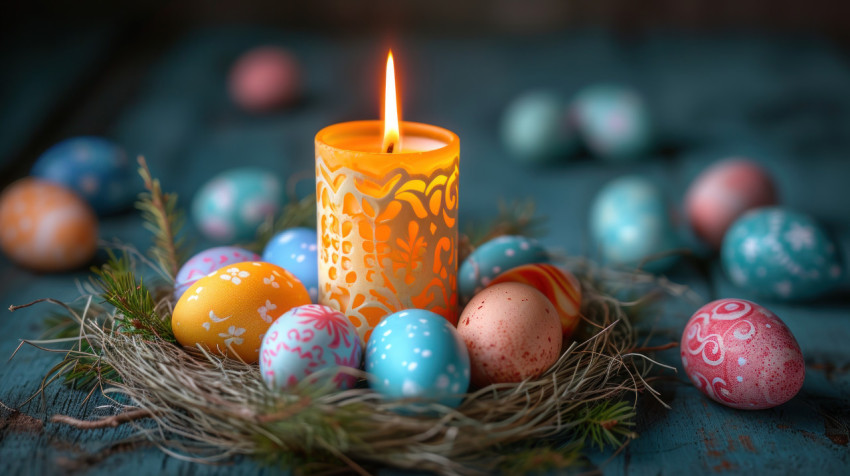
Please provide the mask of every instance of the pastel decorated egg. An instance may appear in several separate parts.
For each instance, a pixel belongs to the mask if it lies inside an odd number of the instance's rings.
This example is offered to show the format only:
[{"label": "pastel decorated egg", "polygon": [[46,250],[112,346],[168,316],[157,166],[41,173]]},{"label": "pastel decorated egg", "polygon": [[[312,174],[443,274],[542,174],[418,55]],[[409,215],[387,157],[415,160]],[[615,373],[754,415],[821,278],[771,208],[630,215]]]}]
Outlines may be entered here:
[{"label": "pastel decorated egg", "polygon": [[641,96],[635,91],[627,87],[610,84],[603,84],[589,87],[579,92],[571,105],[571,116],[588,149],[598,157],[617,161],[632,160],[646,155],[652,145],[652,130],[650,113]]},{"label": "pastel decorated egg", "polygon": [[51,147],[38,158],[31,171],[31,175],[63,186],[75,192],[87,201],[98,214],[106,214],[118,211],[131,205],[135,199],[141,182],[137,178],[124,150],[112,141],[100,137],[82,136],[68,139],[58,143]]},{"label": "pastel decorated egg", "polygon": [[273,46],[263,46],[251,50],[243,54],[234,65],[229,78],[230,95],[236,103],[245,109],[254,112],[265,112],[293,102],[299,96],[301,85],[301,74],[298,62],[294,55],[284,49]]},{"label": "pastel decorated egg", "polygon": [[263,252],[263,261],[269,262],[285,268],[298,278],[306,287],[313,302],[318,302],[318,270],[317,233],[315,229],[297,227],[285,230],[274,236],[267,244]]},{"label": "pastel decorated egg", "polygon": [[680,245],[671,219],[670,209],[661,189],[649,180],[638,176],[627,176],[615,180],[605,185],[595,198],[590,211],[591,236],[603,262],[610,265],[629,267],[640,266],[651,271],[662,271],[676,261],[674,256],[657,257],[674,249]]},{"label": "pastel decorated egg", "polygon": [[516,235],[507,235],[495,238],[483,244],[470,254],[460,267],[458,273],[459,291],[463,302],[467,302],[475,294],[482,290],[491,283],[492,279],[504,271],[524,264],[548,262],[549,258],[544,248],[534,239]]},{"label": "pastel decorated egg", "polygon": [[770,207],[748,211],[730,227],[722,244],[721,255],[722,264],[732,282],[740,287],[762,296],[790,300],[807,299],[825,295],[836,288],[843,274],[843,266],[835,243],[821,226],[810,216],[776,207]]},{"label": "pastel decorated egg", "polygon": [[207,249],[193,256],[183,264],[178,273],[175,280],[175,290],[174,295],[176,299],[180,298],[186,290],[198,280],[225,266],[246,261],[260,261],[259,255],[245,249],[233,246],[221,246]]},{"label": "pastel decorated egg", "polygon": [[93,210],[86,202],[73,192],[57,184],[33,178],[25,178],[15,182],[5,189],[0,197],[0,248],[14,261],[20,265],[39,271],[64,271],[79,267],[90,261],[97,248],[98,222]]},{"label": "pastel decorated egg", "polygon": [[559,359],[562,343],[562,330],[558,312],[547,297],[532,287],[522,283],[508,282],[490,286],[477,294],[465,308],[458,321],[458,332],[465,342],[469,352],[471,364],[471,381],[476,386],[481,387],[494,383],[519,382],[528,378],[536,378],[553,365]]},{"label": "pastel decorated egg", "polygon": [[[361,341],[356,329],[345,315],[327,306],[309,304],[290,309],[272,323],[265,335],[260,350],[260,372],[269,387],[281,389],[294,385],[311,375],[326,368],[343,367],[359,368],[362,356]],[[356,378],[350,374],[339,372],[333,376],[333,382],[340,388],[348,388],[354,385]]]},{"label": "pastel decorated egg", "polygon": [[739,299],[721,299],[707,304],[698,310],[688,322],[681,337],[680,352],[685,371],[695,386],[709,398],[729,407],[741,409],[760,409],[771,408],[786,402],[795,396],[803,385],[805,374],[805,363],[797,341],[784,323],[769,310],[755,303]]},{"label": "pastel decorated egg", "polygon": [[274,174],[266,170],[255,168],[238,168],[226,171],[213,178],[198,191],[192,202],[192,212],[195,223],[205,236],[216,241],[228,242],[251,239],[255,236],[260,225],[279,211],[283,203],[283,189],[280,182]]},{"label": "pastel decorated egg", "polygon": [[516,282],[526,284],[536,289],[545,295],[554,306],[560,318],[563,335],[565,339],[571,337],[581,319],[580,315],[581,301],[581,286],[577,278],[571,272],[549,264],[541,263],[518,266],[499,275],[492,281],[491,285],[507,282]]},{"label": "pastel decorated egg", "polygon": [[184,293],[175,306],[172,317],[172,328],[177,341],[184,346],[200,345],[214,352],[230,356],[234,354],[247,363],[254,363],[258,361],[262,338],[274,320],[291,308],[310,303],[306,288],[290,273],[274,264],[253,261],[233,264],[220,269],[197,281]]},{"label": "pastel decorated egg", "polygon": [[686,209],[688,218],[695,233],[704,241],[715,249],[719,249],[726,231],[739,216],[751,209],[776,204],[777,198],[773,181],[766,171],[759,165],[747,159],[728,159],[714,164],[699,175],[689,188],[686,197]]},{"label": "pastel decorated egg", "polygon": [[504,113],[502,123],[502,136],[506,146],[515,157],[525,162],[544,162],[563,157],[575,151],[577,144],[577,138],[572,128],[565,110],[566,101],[557,93],[549,91],[531,91],[523,94],[513,100]]},{"label": "pastel decorated egg", "polygon": [[371,374],[369,381],[371,387],[377,392],[391,399],[410,398],[436,401],[443,405],[455,407],[461,403],[462,395],[468,390],[470,375],[470,362],[466,347],[455,328],[443,317],[430,311],[418,309],[409,309],[390,314],[378,324],[369,338],[366,350],[366,371]]}]

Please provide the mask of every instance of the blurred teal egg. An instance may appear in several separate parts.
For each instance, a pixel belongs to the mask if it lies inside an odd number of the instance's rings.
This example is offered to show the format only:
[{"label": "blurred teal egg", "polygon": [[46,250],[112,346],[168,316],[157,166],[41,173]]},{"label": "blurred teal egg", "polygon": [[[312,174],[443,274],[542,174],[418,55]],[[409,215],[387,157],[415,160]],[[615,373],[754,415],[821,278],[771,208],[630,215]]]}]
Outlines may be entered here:
[{"label": "blurred teal egg", "polygon": [[192,203],[192,213],[195,223],[204,235],[216,242],[229,242],[251,239],[255,237],[259,226],[266,220],[277,214],[283,203],[283,188],[280,182],[272,172],[257,168],[239,168],[226,171],[218,175],[205,184],[196,194]]},{"label": "blurred teal egg", "polygon": [[313,302],[318,302],[318,265],[317,242],[317,230],[308,228],[294,227],[283,231],[275,235],[267,244],[263,252],[262,260],[282,267],[297,277],[306,288]]},{"label": "blurred teal egg", "polygon": [[521,265],[536,263],[545,263],[549,261],[549,257],[544,248],[534,239],[522,236],[512,235],[507,235],[495,238],[483,244],[470,254],[460,267],[458,273],[459,290],[462,303],[466,303],[476,294],[488,286],[493,279],[503,272]]},{"label": "blurred teal egg", "polygon": [[590,209],[590,222],[591,236],[604,264],[625,267],[640,267],[655,272],[662,271],[674,263],[675,257],[671,256],[644,262],[649,258],[676,248],[680,245],[671,218],[669,206],[660,188],[649,180],[638,176],[626,176],[610,182],[599,191]]},{"label": "blurred teal egg", "polygon": [[637,159],[647,154],[652,144],[652,127],[650,113],[642,98],[636,91],[622,86],[605,84],[588,87],[578,94],[571,105],[571,117],[588,149],[596,156],[614,161],[623,161]]},{"label": "blurred teal egg", "polygon": [[563,157],[575,151],[577,144],[575,133],[571,127],[565,108],[566,101],[556,93],[548,91],[534,91],[525,93],[513,100],[504,113],[502,121],[502,136],[506,146],[514,157],[521,161],[529,163],[537,163],[549,161]]},{"label": "blurred teal egg", "polygon": [[37,160],[31,171],[31,175],[63,186],[72,190],[85,199],[99,215],[115,212],[130,206],[135,199],[141,183],[122,148],[113,142],[102,137],[82,136],[68,139],[56,144],[43,153]]},{"label": "blurred teal egg", "polygon": [[461,403],[463,394],[467,391],[470,381],[470,362],[466,345],[452,324],[442,317],[430,311],[418,309],[408,309],[391,314],[382,320],[374,329],[367,344],[365,370],[371,375],[370,386],[377,392],[391,399],[411,398],[435,401],[445,406],[456,407]]},{"label": "blurred teal egg", "polygon": [[788,300],[810,299],[824,295],[837,288],[843,274],[843,267],[836,244],[819,224],[810,216],[778,207],[768,207],[750,211],[734,222],[724,238],[721,250],[721,258],[724,269],[734,284],[756,294],[767,297]]}]

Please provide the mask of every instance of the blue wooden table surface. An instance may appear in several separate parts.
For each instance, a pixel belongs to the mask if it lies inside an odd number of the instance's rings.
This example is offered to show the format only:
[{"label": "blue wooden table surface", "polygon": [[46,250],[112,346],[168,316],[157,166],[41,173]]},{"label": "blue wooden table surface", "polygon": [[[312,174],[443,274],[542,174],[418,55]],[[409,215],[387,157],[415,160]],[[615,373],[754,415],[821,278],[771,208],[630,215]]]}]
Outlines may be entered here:
[{"label": "blue wooden table surface", "polygon": [[[609,179],[628,173],[645,174],[663,183],[678,206],[689,183],[709,162],[732,155],[746,155],[762,163],[774,174],[784,204],[814,215],[837,236],[846,263],[850,257],[850,67],[847,52],[817,38],[801,37],[656,33],[623,40],[601,32],[585,31],[533,38],[404,37],[392,44],[400,70],[405,119],[436,124],[453,130],[461,137],[461,219],[468,222],[494,216],[499,199],[534,199],[541,214],[549,217],[545,245],[574,256],[591,249],[587,237],[587,209],[596,191]],[[323,125],[378,116],[386,41],[368,37],[336,37],[241,28],[202,29],[159,40],[124,39],[124,46],[104,47],[122,36],[114,29],[107,28],[69,39],[65,46],[2,53],[3,65],[16,64],[18,77],[2,81],[0,120],[0,163],[3,185],[25,173],[30,162],[51,142],[75,134],[103,134],[123,144],[131,155],[144,154],[164,186],[188,200],[205,180],[230,167],[248,164],[268,167],[285,179],[313,169],[313,136]],[[850,295],[846,281],[835,296],[815,302],[792,304],[759,300],[782,318],[796,336],[807,361],[804,389],[791,402],[770,410],[748,412],[730,409],[709,401],[685,380],[676,350],[661,352],[657,358],[681,370],[656,383],[671,411],[644,395],[639,399],[638,438],[618,454],[591,452],[592,464],[609,474],[709,474],[721,472],[836,474],[850,469]],[[47,421],[56,412],[88,418],[103,414],[98,397],[84,403],[85,394],[54,384],[39,399],[22,406],[58,357],[27,348],[0,368],[0,474],[46,473],[81,470],[89,474],[212,473],[244,474],[274,471],[242,458],[223,467],[181,462],[149,446],[114,445],[131,434],[129,427],[81,432]],[[507,101],[526,88],[549,87],[568,95],[598,80],[629,83],[643,92],[652,108],[661,143],[657,153],[642,162],[614,165],[587,158],[534,169],[511,160],[498,137],[498,119]],[[306,97],[299,106],[270,115],[254,116],[240,111],[226,96],[226,75],[233,60],[245,49],[264,43],[282,44],[299,55],[306,77]],[[86,273],[43,275],[16,268],[4,256],[0,260],[0,307],[24,303],[46,296],[69,301],[77,296],[75,281]],[[689,285],[705,302],[722,297],[752,298],[729,283],[709,253],[672,269],[668,278]],[[0,314],[0,356],[10,356],[20,339],[40,336],[45,307]],[[649,322],[660,340],[678,340],[685,322],[700,303],[670,299]],[[129,212],[102,220],[100,237],[146,246],[148,238],[137,215]],[[42,128],[52,103],[68,104],[67,94],[77,94],[72,107],[53,117],[48,130]]]}]

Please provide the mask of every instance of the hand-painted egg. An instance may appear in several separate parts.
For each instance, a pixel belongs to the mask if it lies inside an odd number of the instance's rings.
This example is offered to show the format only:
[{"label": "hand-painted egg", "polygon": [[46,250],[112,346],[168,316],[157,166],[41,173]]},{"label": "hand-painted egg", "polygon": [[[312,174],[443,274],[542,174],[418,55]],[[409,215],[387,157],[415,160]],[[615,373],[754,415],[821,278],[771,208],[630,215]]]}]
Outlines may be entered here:
[{"label": "hand-painted egg", "polygon": [[751,209],[776,204],[777,200],[774,184],[767,172],[759,165],[747,159],[729,159],[714,164],[699,175],[689,188],[686,197],[686,205],[687,215],[693,229],[698,236],[715,249],[719,249],[726,231],[739,216]]},{"label": "hand-painted egg", "polygon": [[502,135],[506,146],[515,157],[525,162],[533,163],[544,162],[564,157],[576,150],[577,138],[570,123],[565,107],[566,101],[556,93],[549,91],[534,91],[525,93],[515,99],[505,111],[502,122]]},{"label": "hand-painted egg", "polygon": [[230,93],[234,101],[244,109],[254,112],[265,112],[293,102],[299,96],[301,85],[301,76],[299,64],[295,56],[282,48],[271,46],[266,46],[253,49],[243,54],[235,64],[230,74],[229,83]]},{"label": "hand-painted egg", "polygon": [[177,341],[184,346],[195,346],[199,344],[214,352],[230,356],[234,354],[247,363],[254,363],[258,361],[262,338],[274,320],[291,308],[311,303],[306,289],[291,273],[273,264],[253,261],[233,264],[220,269],[194,283],[183,295],[174,308],[172,319],[172,328]]},{"label": "hand-painted egg", "polygon": [[213,178],[198,191],[192,203],[192,213],[196,226],[210,239],[223,242],[229,242],[254,238],[260,225],[279,211],[283,202],[283,189],[280,182],[274,174],[266,170],[254,168],[239,168],[226,171]]},{"label": "hand-painted egg", "polygon": [[0,196],[0,246],[11,259],[22,266],[41,271],[64,271],[79,267],[91,260],[97,248],[98,222],[93,210],[85,201],[71,191],[57,184],[33,178],[24,178],[10,185]]},{"label": "hand-painted egg", "polygon": [[466,348],[456,329],[443,317],[430,311],[418,309],[409,309],[390,314],[378,324],[369,338],[366,350],[366,371],[371,374],[369,384],[375,391],[391,399],[407,398],[438,401],[442,405],[456,407],[462,402],[462,395],[468,390],[470,375],[470,361]]},{"label": "hand-painted egg", "polygon": [[315,229],[297,227],[285,230],[274,236],[267,244],[263,252],[263,261],[269,262],[285,268],[298,278],[307,289],[313,302],[318,302],[318,270],[317,233]]},{"label": "hand-painted egg", "polygon": [[671,218],[669,206],[660,188],[648,180],[637,176],[627,176],[615,180],[609,183],[598,192],[590,211],[591,236],[603,262],[610,265],[629,267],[639,266],[651,271],[661,271],[675,262],[675,257],[660,255],[675,249],[679,243]]},{"label": "hand-painted egg", "polygon": [[207,249],[193,256],[182,265],[175,279],[175,290],[174,295],[176,299],[180,298],[186,290],[198,280],[225,266],[246,261],[259,261],[261,256],[242,248],[231,246],[221,246]]},{"label": "hand-painted egg", "polygon": [[562,331],[558,312],[547,297],[532,287],[522,283],[508,282],[491,286],[478,293],[465,308],[458,321],[458,332],[465,342],[469,352],[472,372],[471,381],[476,386],[481,387],[494,383],[519,382],[525,379],[538,377],[559,359],[562,343]]},{"label": "hand-painted egg", "polygon": [[536,240],[522,236],[507,235],[495,238],[483,244],[470,254],[460,267],[458,273],[459,290],[462,302],[466,302],[491,283],[492,279],[504,271],[524,264],[549,262],[549,257],[545,250]]},{"label": "hand-painted egg", "polygon": [[722,264],[733,284],[762,296],[790,300],[814,298],[828,293],[836,288],[843,274],[843,266],[835,243],[818,223],[811,216],[775,207],[751,210],[738,219],[729,229],[722,245],[721,256]]},{"label": "hand-painted egg", "polygon": [[588,149],[598,157],[617,161],[630,160],[642,157],[649,151],[652,141],[652,130],[650,113],[642,98],[636,91],[622,86],[608,84],[588,87],[577,95],[571,107],[571,116]]},{"label": "hand-painted egg", "polygon": [[491,285],[507,282],[516,282],[526,284],[536,289],[545,295],[554,306],[558,313],[561,323],[563,336],[566,340],[572,335],[581,320],[581,285],[577,278],[570,272],[549,264],[542,263],[523,265],[506,271],[499,275],[492,281]]},{"label": "hand-painted egg", "polygon": [[124,150],[112,141],[98,137],[81,136],[68,139],[56,144],[43,153],[37,160],[32,169],[31,175],[61,185],[75,192],[89,203],[98,214],[106,214],[118,211],[132,205],[138,191],[141,181],[137,178]]},{"label": "hand-painted egg", "polygon": [[741,409],[766,409],[782,404],[794,397],[803,385],[805,373],[805,364],[798,343],[786,325],[771,311],[755,303],[739,299],[721,299],[705,305],[696,312],[686,325],[681,339],[680,352],[685,372],[697,388],[708,397],[726,406]]},{"label": "hand-painted egg", "polygon": [[[269,387],[283,389],[296,384],[305,378],[323,369],[339,367],[359,368],[362,356],[361,341],[356,329],[345,315],[327,306],[309,304],[290,309],[272,323],[265,335],[260,350],[260,372]],[[351,388],[357,379],[350,374],[339,372],[331,377],[338,388]]]}]

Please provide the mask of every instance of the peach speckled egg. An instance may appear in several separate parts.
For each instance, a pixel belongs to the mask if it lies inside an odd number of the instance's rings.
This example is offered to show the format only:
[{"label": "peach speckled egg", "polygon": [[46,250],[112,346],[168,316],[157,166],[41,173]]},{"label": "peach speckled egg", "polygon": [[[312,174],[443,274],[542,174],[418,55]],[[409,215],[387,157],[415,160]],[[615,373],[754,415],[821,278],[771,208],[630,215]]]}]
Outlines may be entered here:
[{"label": "peach speckled egg", "polygon": [[685,371],[697,388],[708,397],[727,406],[740,409],[762,409],[774,407],[791,399],[802,387],[805,375],[805,364],[799,346],[787,326],[771,311],[755,303],[739,299],[721,299],[707,304],[698,310],[687,324],[682,335],[680,352]]},{"label": "peach speckled egg", "polygon": [[490,286],[474,296],[459,318],[458,331],[467,345],[471,363],[471,382],[480,387],[493,383],[516,382],[539,376],[559,359],[562,342],[561,326],[558,312],[546,296],[532,287],[522,283],[508,282]]},{"label": "peach speckled egg", "polygon": [[176,338],[183,346],[193,346],[200,344],[213,351],[223,354],[230,348],[245,362],[254,363],[258,361],[262,338],[274,320],[292,308],[311,303],[306,289],[295,276],[279,266],[263,262],[243,262],[226,266],[197,281],[182,295],[174,309],[172,320],[172,327]]},{"label": "peach speckled egg", "polygon": [[518,266],[506,271],[495,278],[491,284],[497,284],[505,282],[517,282],[527,284],[542,292],[554,305],[560,318],[564,339],[571,337],[580,321],[581,293],[581,287],[577,278],[570,272],[552,265],[543,263]]},{"label": "peach speckled egg", "polygon": [[283,49],[272,46],[265,46],[256,48],[247,52],[240,57],[234,66],[229,79],[230,93],[236,103],[247,110],[255,112],[265,112],[294,101],[299,94],[301,80],[300,68],[295,56]]},{"label": "peach speckled egg", "polygon": [[84,265],[94,256],[97,246],[98,223],[92,208],[81,198],[69,190],[59,185],[33,178],[24,178],[10,185],[0,197],[0,246],[11,259],[21,265],[38,271],[64,271]]}]

